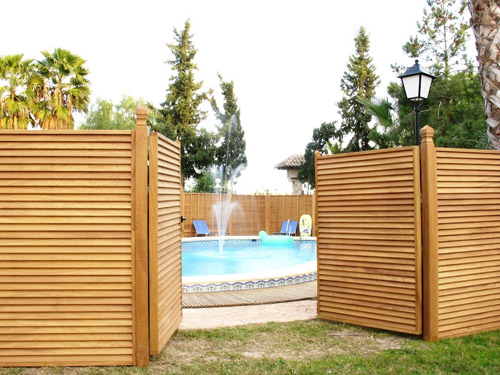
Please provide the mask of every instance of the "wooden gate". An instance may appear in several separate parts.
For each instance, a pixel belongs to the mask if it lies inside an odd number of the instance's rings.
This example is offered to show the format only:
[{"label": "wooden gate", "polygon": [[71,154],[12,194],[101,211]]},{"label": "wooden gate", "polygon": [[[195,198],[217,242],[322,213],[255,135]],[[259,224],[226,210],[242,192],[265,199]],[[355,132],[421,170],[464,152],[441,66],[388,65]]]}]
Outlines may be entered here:
[{"label": "wooden gate", "polygon": [[182,315],[181,285],[180,210],[180,166],[179,145],[155,133],[150,136],[149,215],[148,219],[148,139],[146,122],[147,110],[141,107],[137,112],[137,128],[132,131],[0,131],[0,366],[85,366],[128,365],[147,366],[150,354],[158,353],[179,325]]},{"label": "wooden gate", "polygon": [[325,319],[414,334],[422,333],[421,282],[420,174],[418,147],[407,147],[396,149],[382,150],[344,154],[316,156],[316,207],[318,238],[318,317]]},{"label": "wooden gate", "polygon": [[136,359],[143,354],[138,350],[136,330],[142,316],[137,314],[134,292],[143,293],[134,262],[139,251],[133,240],[133,194],[136,189],[133,168],[135,156],[132,131],[102,132],[53,131],[46,132],[3,131],[0,135],[0,366],[126,365],[141,364]]},{"label": "wooden gate", "polygon": [[150,308],[150,351],[152,355],[156,355],[161,351],[181,322],[182,316],[182,287],[181,264],[181,211],[180,202],[181,186],[180,163],[180,148],[178,142],[174,142],[157,133],[150,133],[149,171],[149,264]]},{"label": "wooden gate", "polygon": [[434,130],[427,126],[422,129],[422,189],[424,225],[424,255],[423,259],[424,277],[424,339],[435,341],[441,338],[460,336],[488,330],[500,329],[500,235],[498,229],[500,225],[500,152],[491,150],[472,150],[441,148],[435,148],[432,139]]}]

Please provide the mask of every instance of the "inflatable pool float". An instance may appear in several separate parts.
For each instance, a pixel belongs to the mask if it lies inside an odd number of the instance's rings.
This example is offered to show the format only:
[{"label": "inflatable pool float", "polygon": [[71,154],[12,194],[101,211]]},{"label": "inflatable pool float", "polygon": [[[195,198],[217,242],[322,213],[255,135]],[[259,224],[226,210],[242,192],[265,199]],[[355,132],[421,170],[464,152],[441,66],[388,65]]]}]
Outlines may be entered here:
[{"label": "inflatable pool float", "polygon": [[261,240],[263,245],[293,245],[293,238],[289,236],[285,235],[269,235],[264,231],[259,231],[259,236]]},{"label": "inflatable pool float", "polygon": [[310,237],[311,235],[312,223],[312,219],[310,215],[305,214],[301,216],[299,221],[300,233],[300,237]]}]

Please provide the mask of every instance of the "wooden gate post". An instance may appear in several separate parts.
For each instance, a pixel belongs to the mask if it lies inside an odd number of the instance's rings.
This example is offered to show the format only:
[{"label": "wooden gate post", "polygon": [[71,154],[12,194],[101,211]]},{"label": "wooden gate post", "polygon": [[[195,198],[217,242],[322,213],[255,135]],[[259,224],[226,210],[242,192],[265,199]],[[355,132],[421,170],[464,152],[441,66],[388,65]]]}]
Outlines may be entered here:
[{"label": "wooden gate post", "polygon": [[431,341],[435,341],[439,339],[438,278],[438,234],[437,221],[438,213],[437,190],[436,153],[435,147],[433,141],[434,130],[429,126],[425,126],[421,131],[421,167],[422,199],[422,214],[423,252],[422,256],[423,264],[423,328],[424,340]]},{"label": "wooden gate post", "polygon": [[180,191],[180,207],[181,217],[185,218],[183,219],[185,220],[181,221],[181,237],[185,237],[184,221],[186,220],[185,205],[185,194],[184,189],[181,184]]},{"label": "wooden gate post", "polygon": [[319,221],[318,218],[318,160],[322,154],[317,150],[314,155],[315,173],[315,188],[313,205],[314,207],[313,211],[314,213],[313,220],[314,224],[313,228],[316,239],[317,253],[317,292],[317,308],[316,310],[319,317],[320,311],[321,302],[320,283],[321,280],[320,275],[320,264],[319,253],[321,242],[319,235],[318,226]]},{"label": "wooden gate post", "polygon": [[317,238],[317,245],[319,241],[318,224],[319,223],[318,216],[318,160],[321,156],[321,153],[318,151],[316,151],[314,157],[315,155],[315,187],[313,205],[313,224],[314,232],[313,232]]},{"label": "wooden gate post", "polygon": [[264,205],[264,209],[265,219],[264,217],[265,229],[266,233],[270,234],[271,232],[271,206],[269,190],[266,190],[265,200]]},{"label": "wooden gate post", "polygon": [[134,164],[133,169],[134,193],[133,200],[134,224],[133,228],[134,234],[134,262],[135,282],[133,283],[135,304],[135,327],[136,365],[141,367],[149,365],[149,326],[148,307],[149,309],[148,292],[148,199],[147,184],[148,173],[147,169],[148,149],[148,140],[146,120],[147,120],[147,109],[143,107],[139,107],[136,112],[137,116],[136,130],[134,132]]},{"label": "wooden gate post", "polygon": [[317,233],[316,226],[317,222],[316,217],[316,211],[317,207],[316,202],[316,192],[314,191],[311,196],[311,200],[312,216],[311,214],[312,220],[312,225],[311,236],[316,237],[317,237]]}]

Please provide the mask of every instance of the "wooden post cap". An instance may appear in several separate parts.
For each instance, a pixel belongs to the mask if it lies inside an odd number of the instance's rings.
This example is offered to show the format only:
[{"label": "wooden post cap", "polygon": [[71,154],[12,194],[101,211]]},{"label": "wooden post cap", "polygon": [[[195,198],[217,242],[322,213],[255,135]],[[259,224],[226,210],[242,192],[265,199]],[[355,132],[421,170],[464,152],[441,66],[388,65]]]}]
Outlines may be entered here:
[{"label": "wooden post cap", "polygon": [[428,125],[426,125],[420,130],[420,134],[422,139],[422,141],[432,141],[432,140],[434,133],[434,129]]},{"label": "wooden post cap", "polygon": [[147,114],[148,112],[146,108],[142,106],[141,106],[136,109],[137,122],[137,126],[146,126]]}]

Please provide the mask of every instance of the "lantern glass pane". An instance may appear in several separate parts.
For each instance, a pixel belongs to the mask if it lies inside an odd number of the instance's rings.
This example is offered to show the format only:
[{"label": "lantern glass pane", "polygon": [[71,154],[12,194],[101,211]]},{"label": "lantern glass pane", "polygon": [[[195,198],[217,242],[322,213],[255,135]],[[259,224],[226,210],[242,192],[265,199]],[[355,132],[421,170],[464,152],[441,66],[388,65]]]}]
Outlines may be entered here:
[{"label": "lantern glass pane", "polygon": [[425,75],[422,75],[421,80],[421,84],[420,95],[423,99],[427,99],[428,97],[432,81],[432,78]]},{"label": "lantern glass pane", "polygon": [[403,84],[407,98],[411,100],[412,99],[418,98],[419,94],[419,75],[412,75],[414,76],[410,76],[404,77],[402,78]]}]

